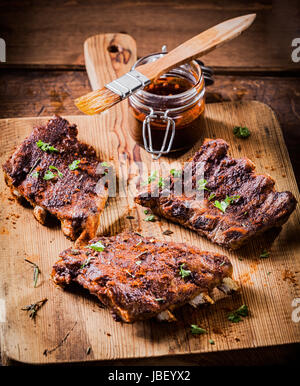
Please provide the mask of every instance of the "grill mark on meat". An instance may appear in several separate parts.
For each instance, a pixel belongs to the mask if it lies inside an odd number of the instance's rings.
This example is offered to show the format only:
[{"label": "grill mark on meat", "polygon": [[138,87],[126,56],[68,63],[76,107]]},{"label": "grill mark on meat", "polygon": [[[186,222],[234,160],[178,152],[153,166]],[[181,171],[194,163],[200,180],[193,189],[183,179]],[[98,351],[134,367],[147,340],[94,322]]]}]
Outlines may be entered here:
[{"label": "grill mark on meat", "polygon": [[[207,139],[199,150],[181,172],[183,176],[189,176],[190,167],[192,171],[191,175],[193,190],[196,186],[196,170],[203,170],[204,178],[207,182],[206,186],[207,190],[203,191],[204,198],[201,200],[196,197],[195,192],[190,198],[185,193],[175,196],[174,191],[174,176],[169,176],[171,181],[169,195],[164,194],[165,190],[150,186],[141,191],[135,198],[135,202],[143,206],[148,207],[156,214],[194,230],[217,244],[234,249],[238,248],[260,233],[272,227],[279,227],[286,222],[296,206],[296,200],[291,192],[276,192],[274,187],[275,181],[269,176],[255,174],[255,164],[248,158],[234,159],[227,155],[228,145],[224,140],[220,139],[213,140]],[[241,197],[229,205],[224,213],[214,206],[214,200],[222,201],[227,197],[237,196]],[[158,193],[155,198],[151,189],[158,189]],[[210,202],[209,197],[212,192],[215,196]],[[182,181],[182,191],[184,191],[184,186]]]},{"label": "grill mark on meat", "polygon": [[[156,316],[162,312],[186,304],[201,293],[208,295],[214,287],[222,287],[224,278],[232,278],[232,265],[227,257],[216,253],[206,252],[182,243],[166,242],[139,236],[133,233],[123,233],[116,236],[106,237],[98,237],[92,240],[90,244],[100,241],[106,248],[101,252],[85,248],[74,251],[71,247],[60,254],[60,258],[53,267],[52,278],[56,284],[63,286],[76,282],[98,297],[102,304],[110,308],[116,316],[126,322],[132,322]],[[180,274],[180,267],[183,263],[186,270],[190,270],[191,274],[183,279]],[[140,265],[135,263],[141,259]],[[144,252],[148,252],[143,254],[143,260],[140,256]],[[89,257],[88,264],[84,264]]]},{"label": "grill mark on meat", "polygon": [[[62,222],[62,230],[67,237],[80,243],[84,243],[95,236],[101,213],[107,200],[107,188],[103,186],[96,192],[99,187],[99,180],[103,175],[97,173],[98,158],[95,151],[92,147],[77,140],[78,131],[76,125],[72,125],[66,120],[55,115],[46,125],[34,128],[32,132],[23,142],[3,166],[6,181],[13,191],[16,191],[34,207],[38,206],[39,209],[35,211],[35,216],[39,222],[43,223],[47,212],[57,217]],[[58,177],[47,181],[42,178],[50,166],[55,167],[63,174],[63,178]],[[36,144],[40,140],[51,145],[58,151],[43,151]],[[80,160],[77,170],[71,171],[68,167],[75,160]],[[32,172],[38,172],[38,177],[34,176]],[[50,170],[57,173],[55,169]]]}]

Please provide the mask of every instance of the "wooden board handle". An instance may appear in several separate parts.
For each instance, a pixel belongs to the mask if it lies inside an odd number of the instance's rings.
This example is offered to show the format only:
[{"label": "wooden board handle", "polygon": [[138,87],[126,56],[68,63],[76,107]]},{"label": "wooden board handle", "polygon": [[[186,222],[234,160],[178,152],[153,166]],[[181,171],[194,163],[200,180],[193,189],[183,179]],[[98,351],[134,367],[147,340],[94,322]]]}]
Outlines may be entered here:
[{"label": "wooden board handle", "polygon": [[224,43],[234,38],[240,34],[251,25],[257,14],[250,14],[228,20],[217,25],[201,33],[180,45],[168,53],[168,54],[154,62],[145,64],[138,67],[138,70],[152,80],[158,77],[172,68],[190,60],[194,59],[207,53]]},{"label": "wooden board handle", "polygon": [[84,55],[86,68],[90,83],[93,90],[100,89],[106,84],[128,72],[137,60],[136,42],[130,35],[118,33],[109,33],[107,34],[101,34],[90,37],[84,42]]}]

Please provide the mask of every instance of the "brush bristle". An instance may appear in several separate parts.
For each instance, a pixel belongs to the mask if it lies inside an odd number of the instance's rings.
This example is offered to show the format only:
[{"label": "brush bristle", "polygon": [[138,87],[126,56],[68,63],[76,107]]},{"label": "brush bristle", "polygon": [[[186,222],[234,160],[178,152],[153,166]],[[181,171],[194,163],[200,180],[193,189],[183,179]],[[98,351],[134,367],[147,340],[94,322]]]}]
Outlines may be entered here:
[{"label": "brush bristle", "polygon": [[102,112],[116,104],[121,101],[121,97],[108,89],[104,87],[104,88],[91,92],[83,96],[76,99],[74,104],[84,113],[90,115],[98,114]]}]

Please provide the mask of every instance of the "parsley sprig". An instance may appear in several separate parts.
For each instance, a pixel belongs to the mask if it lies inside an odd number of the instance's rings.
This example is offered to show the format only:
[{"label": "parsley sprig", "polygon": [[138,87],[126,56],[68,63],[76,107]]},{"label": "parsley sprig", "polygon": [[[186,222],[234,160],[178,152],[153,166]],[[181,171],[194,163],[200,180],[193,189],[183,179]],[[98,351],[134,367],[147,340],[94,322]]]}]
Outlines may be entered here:
[{"label": "parsley sprig", "polygon": [[38,140],[40,141],[36,142],[37,147],[41,149],[42,151],[47,152],[58,152],[58,149],[57,149],[53,146],[48,143],[42,142],[44,141]]},{"label": "parsley sprig", "polygon": [[171,168],[170,173],[174,178],[180,178],[182,173],[180,170],[172,169]]},{"label": "parsley sprig", "polygon": [[227,195],[224,201],[220,201],[216,200],[214,203],[214,206],[224,213],[230,204],[234,201],[239,199],[241,197],[238,195],[230,197],[228,196]]},{"label": "parsley sprig", "polygon": [[189,270],[187,270],[183,268],[185,265],[185,263],[184,263],[180,265],[180,270],[179,272],[181,277],[183,278],[187,277],[191,275],[191,271]]},{"label": "parsley sprig", "polygon": [[[43,179],[46,180],[50,180],[57,177],[61,178],[63,177],[63,173],[60,172],[55,166],[51,165],[50,165],[48,170],[45,173]],[[57,174],[51,171],[54,170],[57,172]]]},{"label": "parsley sprig", "polygon": [[103,251],[105,248],[105,247],[100,241],[96,241],[98,242],[91,244],[86,247],[87,248],[89,248],[99,252]]},{"label": "parsley sprig", "polygon": [[209,191],[210,189],[209,190],[206,186],[208,182],[206,182],[208,181],[204,179],[200,179],[197,184],[197,189],[200,190],[205,190]]},{"label": "parsley sprig", "polygon": [[247,306],[244,304],[236,310],[232,312],[228,315],[228,320],[234,323],[237,323],[241,321],[243,319],[240,317],[245,317],[249,315],[249,311]]},{"label": "parsley sprig", "polygon": [[157,179],[157,171],[153,171],[148,178],[148,179],[141,184],[143,186],[145,186],[149,184]]},{"label": "parsley sprig", "polygon": [[68,165],[69,169],[69,170],[73,171],[77,169],[80,163],[80,160],[75,160],[70,164]]},{"label": "parsley sprig", "polygon": [[249,137],[250,135],[250,131],[247,127],[235,126],[233,129],[233,133],[236,137],[244,139]]},{"label": "parsley sprig", "polygon": [[206,330],[198,326],[198,325],[193,324],[189,327],[191,327],[191,333],[194,334],[206,334],[207,332]]}]

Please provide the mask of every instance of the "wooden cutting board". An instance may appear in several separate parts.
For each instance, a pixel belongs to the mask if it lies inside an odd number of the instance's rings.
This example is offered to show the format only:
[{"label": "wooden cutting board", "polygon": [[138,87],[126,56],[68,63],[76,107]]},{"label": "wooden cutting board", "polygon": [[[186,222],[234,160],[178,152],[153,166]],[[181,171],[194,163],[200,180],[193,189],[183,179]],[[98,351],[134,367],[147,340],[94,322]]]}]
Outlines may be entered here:
[{"label": "wooden cutting board", "polygon": [[[47,363],[149,357],[229,350],[300,342],[300,324],[292,321],[293,300],[300,297],[299,279],[300,266],[299,219],[299,206],[279,233],[277,229],[270,231],[241,249],[234,252],[218,247],[195,233],[162,219],[152,223],[144,221],[145,215],[142,207],[136,206],[133,201],[135,179],[144,172],[138,166],[140,160],[150,168],[151,156],[135,144],[128,135],[129,125],[135,124],[128,113],[126,101],[100,116],[65,116],[69,121],[78,125],[80,139],[94,146],[101,159],[114,165],[119,179],[119,186],[123,186],[121,176],[128,171],[130,175],[129,191],[125,194],[123,189],[118,189],[116,197],[110,198],[102,216],[99,233],[115,234],[125,229],[133,230],[168,241],[185,242],[204,249],[228,254],[234,266],[234,276],[241,286],[241,294],[221,298],[214,305],[196,310],[187,305],[175,313],[179,322],[171,324],[150,320],[133,324],[114,322],[108,310],[100,308],[97,299],[82,291],[64,291],[55,287],[49,279],[51,268],[62,250],[72,245],[63,235],[58,225],[42,226],[33,218],[32,209],[20,206],[13,200],[1,174],[1,206],[0,219],[1,255],[0,318],[2,351],[8,358],[31,363]],[[239,102],[207,105],[201,139],[192,149],[177,159],[164,157],[154,163],[154,167],[159,170],[164,164],[169,168],[188,159],[200,146],[204,138],[223,138],[230,144],[230,155],[236,157],[247,156],[256,163],[258,172],[270,174],[276,181],[276,190],[291,190],[299,201],[299,194],[289,157],[277,119],[269,107],[257,102]],[[1,164],[7,159],[14,149],[35,126],[48,121],[44,118],[0,119],[1,138],[0,142]],[[133,42],[125,39],[118,43],[132,54],[123,56],[107,51],[99,58],[102,64],[106,61],[106,76],[113,76],[127,70],[135,59]],[[249,307],[250,315],[237,324],[228,320],[228,313],[243,304]],[[33,321],[21,308],[44,298],[48,299]],[[237,125],[246,125],[251,131],[251,137],[245,140],[234,138],[232,128]],[[36,263],[41,270],[37,287],[33,287],[33,267],[24,258]],[[197,324],[207,330],[207,334],[193,336],[190,331],[190,324]],[[99,37],[104,47],[111,44],[111,37]],[[271,253],[265,260],[259,257],[264,249]],[[173,233],[167,236],[162,233],[170,229]],[[113,35],[113,40],[118,42],[119,36]]]}]

